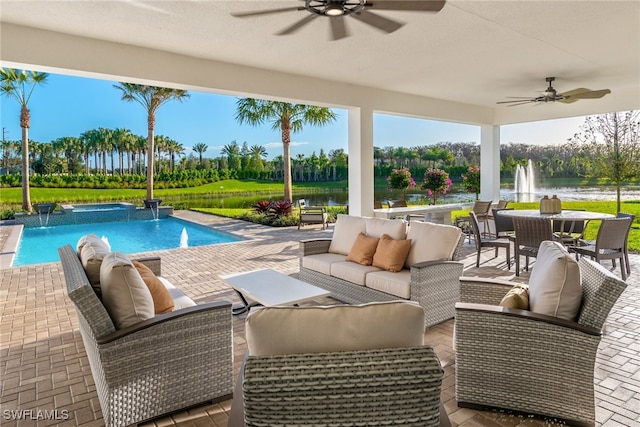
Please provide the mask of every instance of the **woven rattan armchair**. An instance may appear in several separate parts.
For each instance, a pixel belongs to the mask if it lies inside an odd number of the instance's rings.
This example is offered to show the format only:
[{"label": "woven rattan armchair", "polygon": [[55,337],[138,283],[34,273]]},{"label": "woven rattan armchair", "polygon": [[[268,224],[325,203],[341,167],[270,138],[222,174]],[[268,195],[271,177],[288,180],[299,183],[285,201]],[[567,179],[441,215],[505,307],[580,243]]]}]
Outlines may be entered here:
[{"label": "woven rattan armchair", "polygon": [[[135,424],[202,403],[227,399],[231,396],[233,379],[231,305],[227,302],[207,303],[181,309],[154,317],[123,329],[116,330],[110,316],[91,285],[75,250],[69,244],[58,250],[62,264],[68,296],[74,303],[78,317],[80,330],[106,426],[124,426]],[[149,261],[141,259],[156,275],[160,275],[160,258],[154,258]]]},{"label": "woven rattan armchair", "polygon": [[548,240],[554,240],[551,219],[547,218],[514,217],[513,221],[515,233],[515,245],[514,245],[516,276],[520,275],[520,256],[525,256],[525,270],[528,270],[529,262],[529,258],[537,256],[539,247],[542,242]]},{"label": "woven rattan armchair", "polygon": [[523,310],[511,309],[498,306],[502,298],[514,283],[504,281],[461,278],[461,303],[456,304],[456,331],[455,338],[456,360],[456,395],[459,407],[482,408],[503,408],[528,414],[541,415],[593,425],[595,421],[594,370],[597,352],[606,318],[627,285],[597,263],[583,258],[579,262],[583,297],[577,320],[571,321]]}]

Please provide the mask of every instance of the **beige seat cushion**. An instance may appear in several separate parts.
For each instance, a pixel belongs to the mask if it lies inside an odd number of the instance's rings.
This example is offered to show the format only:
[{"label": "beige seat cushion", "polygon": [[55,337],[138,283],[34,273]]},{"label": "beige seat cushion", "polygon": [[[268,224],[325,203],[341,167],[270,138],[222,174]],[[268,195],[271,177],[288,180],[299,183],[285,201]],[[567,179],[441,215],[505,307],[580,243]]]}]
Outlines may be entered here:
[{"label": "beige seat cushion", "polygon": [[337,217],[334,227],[333,235],[331,243],[327,252],[348,255],[356,239],[360,233],[366,233],[365,224],[365,218],[364,218],[340,214]]},{"label": "beige seat cushion", "polygon": [[528,287],[525,285],[519,284],[512,287],[502,299],[499,305],[504,307],[525,310],[529,310],[529,300]]},{"label": "beige seat cushion", "polygon": [[393,239],[387,235],[383,235],[380,239],[375,253],[373,259],[373,266],[392,272],[399,272],[404,266],[408,254],[411,248],[411,240],[397,240]]},{"label": "beige seat cushion", "polygon": [[346,259],[346,255],[330,253],[319,254],[309,255],[302,258],[302,267],[327,275],[331,275],[331,264],[338,262],[344,262]]},{"label": "beige seat cushion", "polygon": [[366,276],[366,280],[365,285],[370,288],[406,299],[410,299],[410,270],[404,269],[399,272],[380,271],[368,273]]},{"label": "beige seat cushion", "polygon": [[447,260],[451,260],[457,247],[462,233],[460,228],[454,226],[427,222],[412,222],[407,233],[407,239],[411,239],[411,249],[406,260],[405,265],[408,269],[412,264],[429,261]]},{"label": "beige seat cushion", "polygon": [[140,275],[147,286],[152,296],[155,314],[161,314],[173,311],[175,306],[173,299],[165,286],[146,265],[134,260],[132,263]]},{"label": "beige seat cushion", "polygon": [[582,290],[580,274],[578,263],[564,248],[559,242],[546,241],[541,243],[536,261],[530,276],[529,285],[529,307],[531,311],[570,320],[576,320],[582,301]]},{"label": "beige seat cushion", "polygon": [[104,257],[110,253],[110,247],[101,239],[97,235],[93,234],[91,235],[83,236],[78,242],[77,246],[79,249],[79,256],[88,279],[94,289],[99,296],[101,294],[100,285],[100,270]]},{"label": "beige seat cushion", "polygon": [[188,307],[196,306],[197,304],[183,292],[163,277],[157,277],[162,283],[168,291],[172,298],[174,303],[174,310],[177,310]]},{"label": "beige seat cushion", "polygon": [[380,237],[385,234],[396,240],[406,239],[407,230],[407,222],[403,220],[399,219],[369,218],[366,218],[366,236]]},{"label": "beige seat cushion", "polygon": [[112,252],[104,257],[100,270],[100,278],[103,302],[117,329],[121,329],[154,317],[154,305],[152,296],[147,286],[138,272],[126,255],[118,252]]},{"label": "beige seat cushion", "polygon": [[374,256],[378,243],[379,239],[378,237],[368,236],[364,233],[360,233],[356,239],[346,259],[347,261],[351,261],[363,265],[372,265]]},{"label": "beige seat cushion", "polygon": [[424,310],[417,303],[406,301],[320,307],[265,307],[252,310],[246,319],[246,339],[250,355],[265,355],[376,349],[402,347],[410,347],[423,345],[424,333]]},{"label": "beige seat cushion", "polygon": [[365,284],[366,275],[371,272],[379,271],[379,268],[372,266],[366,266],[352,262],[346,261],[344,262],[339,262],[331,264],[331,276],[351,282],[353,284],[364,286]]}]

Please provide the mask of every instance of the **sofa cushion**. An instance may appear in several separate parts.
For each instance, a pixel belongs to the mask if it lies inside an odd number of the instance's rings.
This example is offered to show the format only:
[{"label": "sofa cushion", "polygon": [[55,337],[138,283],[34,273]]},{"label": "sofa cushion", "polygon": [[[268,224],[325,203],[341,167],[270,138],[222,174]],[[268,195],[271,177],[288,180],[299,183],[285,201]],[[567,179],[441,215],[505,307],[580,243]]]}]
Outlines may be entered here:
[{"label": "sofa cushion", "polygon": [[126,255],[118,252],[112,252],[104,257],[100,270],[100,279],[103,302],[117,329],[121,329],[154,317],[154,308],[153,299],[147,286],[140,275]]},{"label": "sofa cushion", "polygon": [[165,287],[171,296],[173,300],[174,304],[174,310],[177,310],[188,307],[196,306],[197,304],[183,292],[177,288],[170,282],[164,277],[157,277],[162,283]]},{"label": "sofa cushion", "polygon": [[379,239],[378,237],[367,236],[365,233],[360,233],[357,238],[346,259],[348,261],[352,261],[364,265],[372,265],[373,260],[373,256],[376,250]]},{"label": "sofa cushion", "polygon": [[246,319],[246,339],[250,355],[262,355],[359,350],[421,346],[424,342],[424,309],[414,302],[404,301],[355,305],[288,307],[263,307],[252,310]]},{"label": "sofa cushion", "polygon": [[331,264],[331,276],[348,281],[354,284],[364,286],[365,284],[365,279],[367,274],[373,271],[379,271],[379,268],[372,266],[367,266],[348,261],[338,262]]},{"label": "sofa cushion", "polygon": [[81,237],[77,245],[80,251],[79,254],[82,265],[89,281],[96,292],[99,296],[101,295],[100,284],[100,268],[105,256],[110,253],[110,247],[96,235],[94,234]]},{"label": "sofa cushion", "polygon": [[511,288],[505,295],[500,302],[499,305],[503,307],[525,310],[529,310],[529,299],[528,288],[526,285],[518,284]]},{"label": "sofa cushion", "polygon": [[140,275],[150,291],[153,301],[155,314],[160,314],[173,311],[175,306],[173,299],[165,286],[146,265],[134,260],[132,263]]},{"label": "sofa cushion", "polygon": [[380,239],[375,253],[373,259],[373,266],[393,272],[401,271],[411,247],[411,240],[395,240],[385,234]]},{"label": "sofa cushion", "polygon": [[366,234],[365,223],[365,218],[339,214],[335,223],[332,240],[329,247],[328,252],[333,253],[348,255],[356,239],[361,232]]},{"label": "sofa cushion", "polygon": [[346,260],[346,256],[345,255],[330,253],[324,253],[320,254],[317,254],[305,256],[302,259],[302,267],[327,275],[331,275],[331,264],[338,262],[342,262]]},{"label": "sofa cushion", "polygon": [[411,240],[411,249],[407,257],[405,265],[408,269],[412,264],[429,261],[451,260],[457,247],[462,233],[460,228],[454,226],[427,222],[412,222],[407,233],[407,239]]},{"label": "sofa cushion", "polygon": [[407,222],[403,220],[399,219],[370,218],[366,218],[365,227],[367,236],[380,237],[385,234],[389,236],[393,239],[400,240],[406,238],[407,228]]},{"label": "sofa cushion", "polygon": [[540,246],[534,267],[531,273],[529,283],[529,306],[531,311],[570,320],[576,320],[582,301],[582,290],[580,274],[578,263],[565,249],[560,243],[551,241],[543,241]]},{"label": "sofa cushion", "polygon": [[399,272],[380,271],[367,273],[365,285],[370,288],[406,299],[410,299],[410,270],[404,269]]}]

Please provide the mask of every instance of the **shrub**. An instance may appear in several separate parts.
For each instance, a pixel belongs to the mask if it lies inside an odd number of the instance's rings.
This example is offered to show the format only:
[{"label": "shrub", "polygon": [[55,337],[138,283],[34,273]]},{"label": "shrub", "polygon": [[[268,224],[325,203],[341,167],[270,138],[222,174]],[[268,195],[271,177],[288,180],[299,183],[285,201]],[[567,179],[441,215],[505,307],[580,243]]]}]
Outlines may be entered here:
[{"label": "shrub", "polygon": [[267,200],[263,200],[258,202],[254,205],[252,207],[256,213],[261,213],[265,214],[270,210],[272,203],[271,201]]},{"label": "shrub", "polygon": [[425,172],[423,181],[421,188],[426,190],[427,194],[433,197],[433,204],[436,204],[438,195],[444,195],[450,190],[453,185],[448,173],[440,169],[434,168],[430,168]]}]

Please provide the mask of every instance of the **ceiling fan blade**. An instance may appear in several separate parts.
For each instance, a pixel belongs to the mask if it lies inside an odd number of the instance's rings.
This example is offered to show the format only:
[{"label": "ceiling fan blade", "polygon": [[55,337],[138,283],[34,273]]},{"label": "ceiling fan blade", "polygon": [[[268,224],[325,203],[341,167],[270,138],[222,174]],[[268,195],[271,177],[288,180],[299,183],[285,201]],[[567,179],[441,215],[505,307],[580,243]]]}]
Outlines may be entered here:
[{"label": "ceiling fan blade", "polygon": [[[569,92],[560,94],[566,98],[559,102],[572,102],[576,100],[583,99],[599,99],[612,92],[608,89],[604,89],[602,90],[581,92],[570,94]],[[575,92],[574,90],[570,92]]]},{"label": "ceiling fan blade", "polygon": [[297,31],[302,27],[307,24],[312,20],[319,15],[311,14],[300,20],[288,27],[276,33],[276,35],[286,35],[291,34]]},{"label": "ceiling fan blade", "polygon": [[370,3],[367,3],[368,6],[376,10],[420,11],[429,12],[439,12],[445,5],[446,1],[428,0],[374,0]]},{"label": "ceiling fan blade", "polygon": [[240,12],[231,13],[232,16],[237,17],[244,17],[264,15],[271,14],[286,12],[291,11],[295,11],[304,10],[304,7],[300,7],[296,6],[297,7],[291,7],[271,9],[263,10]]},{"label": "ceiling fan blade", "polygon": [[351,14],[350,16],[354,18],[377,28],[382,31],[389,33],[391,33],[401,28],[404,24],[381,16],[373,13],[366,10],[361,11],[363,12]]},{"label": "ceiling fan blade", "polygon": [[503,104],[514,103],[531,102],[535,102],[535,99],[527,98],[526,99],[522,99],[509,101],[502,101],[496,103],[498,104]]},{"label": "ceiling fan blade", "polygon": [[345,20],[343,16],[338,17],[331,17],[330,19],[332,38],[333,41],[348,37],[348,32],[345,24]]},{"label": "ceiling fan blade", "polygon": [[513,101],[516,102],[509,105],[507,105],[507,107],[511,107],[516,106],[523,105],[531,103],[533,103],[535,104],[536,102],[532,100],[527,100],[529,101]]}]

